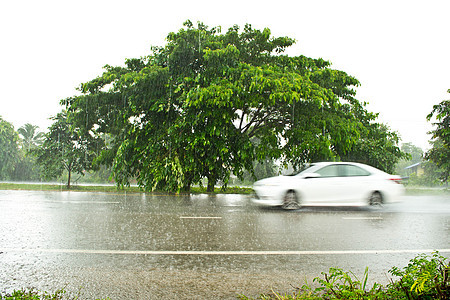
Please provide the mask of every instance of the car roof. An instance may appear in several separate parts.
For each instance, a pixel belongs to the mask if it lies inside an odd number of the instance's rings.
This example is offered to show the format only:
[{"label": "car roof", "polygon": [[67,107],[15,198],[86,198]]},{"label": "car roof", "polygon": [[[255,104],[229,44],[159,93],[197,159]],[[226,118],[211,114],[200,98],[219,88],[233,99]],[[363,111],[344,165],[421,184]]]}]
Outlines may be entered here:
[{"label": "car roof", "polygon": [[315,166],[317,167],[331,165],[352,165],[360,167],[371,172],[372,173],[385,173],[383,171],[369,165],[361,163],[353,162],[317,162],[312,164],[311,165],[311,166]]},{"label": "car roof", "polygon": [[311,164],[314,165],[319,165],[321,166],[338,164],[341,165],[346,165],[350,164],[351,165],[355,165],[365,167],[369,166],[368,165],[360,163],[354,162],[344,162],[338,161],[340,162],[316,162]]}]

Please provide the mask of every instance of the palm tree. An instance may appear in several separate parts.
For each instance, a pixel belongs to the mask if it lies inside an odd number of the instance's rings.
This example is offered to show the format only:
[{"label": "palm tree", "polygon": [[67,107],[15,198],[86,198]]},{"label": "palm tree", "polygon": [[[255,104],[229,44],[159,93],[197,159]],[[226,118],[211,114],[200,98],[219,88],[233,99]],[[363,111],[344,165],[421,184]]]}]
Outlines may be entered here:
[{"label": "palm tree", "polygon": [[22,136],[23,140],[23,145],[27,151],[37,146],[38,146],[42,145],[44,138],[44,133],[37,130],[40,127],[28,123],[18,129],[18,133]]}]

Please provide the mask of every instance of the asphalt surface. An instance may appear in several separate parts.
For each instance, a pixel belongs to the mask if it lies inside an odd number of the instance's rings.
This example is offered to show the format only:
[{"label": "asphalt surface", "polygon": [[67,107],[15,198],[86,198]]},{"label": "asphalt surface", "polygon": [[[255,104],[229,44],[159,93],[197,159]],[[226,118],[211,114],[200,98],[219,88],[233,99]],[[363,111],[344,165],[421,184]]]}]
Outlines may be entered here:
[{"label": "asphalt surface", "polygon": [[403,267],[418,254],[439,250],[443,256],[450,256],[450,195],[431,195],[406,196],[403,201],[378,209],[371,208],[337,207],[304,208],[294,211],[284,211],[277,209],[265,209],[253,206],[246,196],[232,195],[157,196],[153,195],[70,192],[0,191],[0,290],[7,291],[28,287],[51,291],[64,287],[71,295],[79,295],[80,299],[110,298],[116,299],[235,299],[238,294],[254,296],[274,290],[283,293],[288,292],[326,271],[331,267],[339,267],[361,276],[367,266],[371,282],[387,283],[390,277],[388,270],[394,266]]}]

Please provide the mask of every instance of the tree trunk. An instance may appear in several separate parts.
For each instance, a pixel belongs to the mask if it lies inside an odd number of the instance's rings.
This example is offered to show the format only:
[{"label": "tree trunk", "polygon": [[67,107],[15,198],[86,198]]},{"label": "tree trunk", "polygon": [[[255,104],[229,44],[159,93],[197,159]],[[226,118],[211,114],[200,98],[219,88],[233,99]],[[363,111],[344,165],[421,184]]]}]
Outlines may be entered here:
[{"label": "tree trunk", "polygon": [[182,188],[182,192],[184,192],[189,193],[191,189],[191,187],[190,182],[189,184],[185,184]]},{"label": "tree trunk", "polygon": [[215,188],[215,184],[216,180],[210,177],[208,177],[207,193],[208,192],[213,193]]},{"label": "tree trunk", "polygon": [[70,185],[71,181],[71,169],[68,169],[68,176],[67,189],[70,189],[71,187],[71,183]]}]

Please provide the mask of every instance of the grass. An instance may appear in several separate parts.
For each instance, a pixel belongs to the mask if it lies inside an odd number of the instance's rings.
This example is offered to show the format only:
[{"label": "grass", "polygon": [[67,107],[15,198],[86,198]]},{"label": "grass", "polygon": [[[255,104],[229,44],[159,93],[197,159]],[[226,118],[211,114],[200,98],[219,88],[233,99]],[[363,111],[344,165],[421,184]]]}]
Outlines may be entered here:
[{"label": "grass", "polygon": [[[50,191],[68,191],[91,192],[103,192],[126,193],[142,193],[144,192],[140,187],[132,186],[121,189],[113,185],[74,185],[68,190],[65,184],[60,185],[58,184],[22,183],[0,183],[0,190],[27,190]],[[251,194],[253,188],[232,186],[231,187],[221,188],[216,188],[215,194]],[[192,187],[190,193],[195,194],[200,194],[207,193],[205,187]],[[167,192],[160,192],[156,191],[151,194],[170,194]]]},{"label": "grass", "polygon": [[[0,183],[0,190],[28,190],[51,191],[69,191],[65,184],[29,183]],[[103,192],[126,193],[143,193],[144,191],[140,187],[132,186],[121,189],[114,185],[72,185],[70,191],[91,192]],[[406,186],[406,195],[441,195],[450,194],[450,189],[442,187],[438,188],[411,186]],[[251,187],[229,186],[225,188],[216,188],[216,191],[212,194],[251,194],[253,191]],[[191,194],[206,194],[206,188],[204,187],[195,186],[191,188]],[[156,191],[151,194],[170,194],[167,192]]]},{"label": "grass", "polygon": [[442,187],[430,187],[410,186],[406,186],[406,195],[443,195],[450,194],[450,188]]}]

